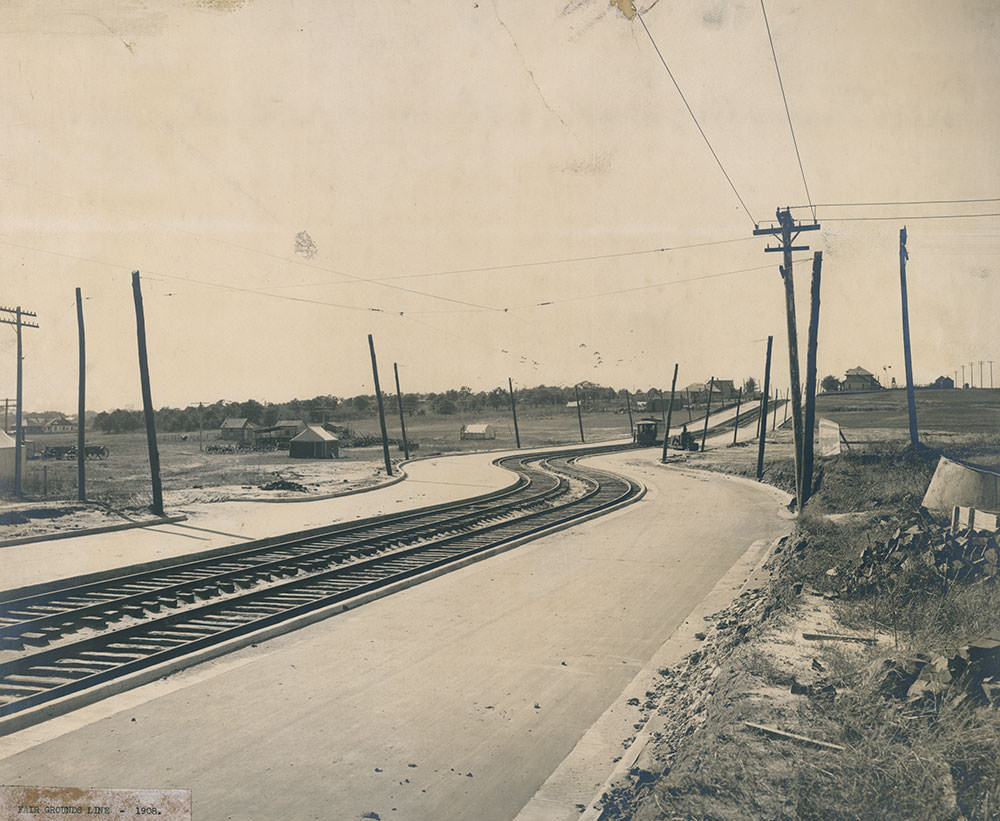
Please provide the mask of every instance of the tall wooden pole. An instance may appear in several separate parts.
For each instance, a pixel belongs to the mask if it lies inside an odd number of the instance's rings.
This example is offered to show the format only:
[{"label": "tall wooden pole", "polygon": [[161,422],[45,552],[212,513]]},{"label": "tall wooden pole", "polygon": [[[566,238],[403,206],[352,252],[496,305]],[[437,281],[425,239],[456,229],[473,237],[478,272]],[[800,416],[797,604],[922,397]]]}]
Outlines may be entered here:
[{"label": "tall wooden pole", "polygon": [[630,436],[634,437],[634,426],[632,412],[631,408],[629,391],[626,388],[625,394],[629,424],[629,430]]},{"label": "tall wooden pole", "polygon": [[733,444],[737,444],[737,438],[739,427],[739,419],[742,395],[742,386],[739,387],[736,411],[734,426]]},{"label": "tall wooden pole", "polygon": [[405,427],[403,404],[403,397],[401,393],[399,379],[397,363],[394,362],[393,365],[399,412],[401,429],[401,435],[404,451],[404,458],[408,460],[409,458],[408,444]]},{"label": "tall wooden pole", "polygon": [[704,452],[708,426],[712,395],[712,392],[714,388],[714,375],[710,379],[707,402],[706,403],[705,419],[703,428],[703,432],[701,444],[701,451]]},{"label": "tall wooden pole", "polygon": [[136,317],[140,376],[151,475],[153,500],[150,508],[154,515],[164,516],[160,468],[156,437],[153,405],[151,395],[147,353],[145,323],[139,271],[135,271],[131,274]]},{"label": "tall wooden pole", "polygon": [[584,431],[582,421],[582,414],[578,386],[574,386],[577,409],[578,420],[581,443],[584,443]]},{"label": "tall wooden pole", "polygon": [[768,235],[780,237],[781,243],[780,247],[769,247],[764,250],[783,253],[783,263],[779,269],[784,283],[786,307],[787,333],[789,352],[789,372],[791,387],[791,408],[795,446],[796,504],[800,509],[802,497],[800,483],[801,479],[802,448],[803,444],[801,386],[799,369],[792,258],[793,251],[807,250],[809,246],[793,246],[793,231],[796,237],[803,231],[820,230],[819,223],[804,225],[796,222],[792,217],[789,208],[776,210],[777,227],[763,228],[754,228],[753,235]]},{"label": "tall wooden pole", "polygon": [[388,477],[393,475],[390,457],[386,424],[384,410],[384,405],[379,383],[376,357],[372,335],[368,333],[368,340],[371,357],[374,384],[377,402],[382,440],[385,467]]},{"label": "tall wooden pole", "polygon": [[822,252],[814,252],[811,287],[810,322],[808,331],[803,444],[802,477],[801,484],[803,496],[802,501],[803,506],[811,496],[814,462],[814,440],[817,364],[818,331],[820,312],[820,288],[822,257]]},{"label": "tall wooden pole", "polygon": [[665,461],[667,457],[668,451],[670,428],[672,413],[674,402],[677,377],[678,373],[678,363],[675,363],[672,380],[670,398],[665,426],[662,455],[662,460]]},{"label": "tall wooden pole", "polygon": [[16,317],[16,354],[17,358],[16,371],[15,445],[15,495],[19,498],[23,496],[23,489],[22,485],[23,479],[22,471],[23,447],[23,412],[22,408],[23,398],[23,359],[22,336],[22,312],[21,307],[17,306],[15,311]]},{"label": "tall wooden pole", "polygon": [[513,390],[511,377],[508,377],[508,382],[509,392],[516,443],[518,449],[521,447],[518,424],[514,391]]},{"label": "tall wooden pole", "polygon": [[905,226],[900,229],[899,240],[899,257],[901,290],[903,339],[905,370],[907,386],[907,397],[909,420],[909,426],[911,445],[916,446],[919,440],[918,436],[912,368],[908,312],[908,305],[906,275],[906,263],[908,256],[906,245],[907,234]]},{"label": "tall wooden pole", "polygon": [[768,336],[765,368],[764,385],[761,400],[760,418],[761,422],[759,437],[756,477],[758,481],[762,478],[766,433],[766,419],[768,407],[768,398],[770,386],[770,371],[773,336]]},{"label": "tall wooden pole", "polygon": [[78,286],[75,291],[78,325],[79,370],[78,391],[77,471],[78,479],[78,500],[82,502],[86,501],[85,474],[85,413],[86,405],[85,398],[86,376],[85,337],[81,290]]}]

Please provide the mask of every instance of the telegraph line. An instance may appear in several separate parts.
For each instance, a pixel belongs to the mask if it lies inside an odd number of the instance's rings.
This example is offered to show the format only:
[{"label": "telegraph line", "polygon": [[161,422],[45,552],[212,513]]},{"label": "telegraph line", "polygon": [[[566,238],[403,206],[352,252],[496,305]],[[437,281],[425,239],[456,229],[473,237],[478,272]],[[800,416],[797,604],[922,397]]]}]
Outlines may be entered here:
[{"label": "telegraph line", "polygon": [[925,220],[934,219],[959,219],[989,217],[996,217],[1000,216],[1000,212],[994,212],[990,213],[962,214],[911,215],[907,215],[860,217],[826,217],[823,222],[871,221]]},{"label": "telegraph line", "polygon": [[763,17],[767,33],[780,90],[783,101],[794,149],[796,156],[807,199],[813,212],[813,220],[816,221],[816,210],[812,203],[810,194],[791,118],[786,94],[784,89],[770,27],[765,7],[764,0],[760,0]]},{"label": "telegraph line", "polygon": [[979,198],[977,199],[949,199],[914,201],[859,202],[833,203],[821,203],[805,205],[797,205],[789,206],[790,209],[807,208],[854,207],[866,207],[912,205],[963,204],[1000,202],[1000,198]]},{"label": "telegraph line", "polygon": [[690,116],[719,167],[748,217],[752,223],[757,224],[722,163],[690,106],[677,81],[665,60],[658,46],[637,8],[634,14],[639,20],[656,52],[662,64],[675,87]]}]

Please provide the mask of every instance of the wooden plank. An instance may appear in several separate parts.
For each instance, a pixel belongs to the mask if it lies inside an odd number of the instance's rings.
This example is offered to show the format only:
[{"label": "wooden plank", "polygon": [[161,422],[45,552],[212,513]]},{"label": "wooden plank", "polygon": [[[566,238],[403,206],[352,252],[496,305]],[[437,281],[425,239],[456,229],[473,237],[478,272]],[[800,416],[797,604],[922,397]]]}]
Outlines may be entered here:
[{"label": "wooden plank", "polygon": [[798,734],[782,730],[777,728],[745,721],[745,726],[771,737],[782,740],[788,740],[798,742],[824,749],[836,751],[844,751],[845,747],[834,743],[817,740]]}]

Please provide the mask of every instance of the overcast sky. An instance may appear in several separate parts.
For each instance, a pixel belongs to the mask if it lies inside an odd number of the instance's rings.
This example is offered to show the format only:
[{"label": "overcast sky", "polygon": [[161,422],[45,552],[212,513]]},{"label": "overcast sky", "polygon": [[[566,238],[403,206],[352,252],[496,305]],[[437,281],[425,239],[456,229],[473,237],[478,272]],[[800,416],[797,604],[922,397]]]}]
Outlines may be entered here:
[{"label": "overcast sky", "polygon": [[[252,398],[274,401],[372,391],[366,334],[374,334],[385,389],[398,361],[404,392],[503,385],[572,384],[583,379],[633,389],[668,385],[674,361],[680,363],[679,383],[762,375],[765,337],[775,335],[776,384],[788,385],[784,296],[775,255],[752,233],[754,221],[770,223],[777,207],[807,203],[759,2],[646,3],[643,19],[748,212],[714,160],[641,24],[603,0],[480,0],[362,3],[320,0],[164,3],[69,0],[58,5],[7,0],[0,11],[1,304],[37,311],[40,329],[24,330],[26,409],[75,410],[78,355],[74,287],[85,294],[89,408],[140,407],[131,271],[141,270],[155,405]],[[1000,198],[1000,5],[993,0],[834,0],[822,3],[767,0],[766,7],[805,175],[823,229],[799,238],[824,254],[819,376],[857,366],[903,381],[897,232],[908,226],[910,309],[915,376],[922,383],[976,361],[998,359],[1000,218],[918,219],[914,216],[1000,212],[1000,202],[836,208],[824,204]],[[802,353],[807,327],[811,250],[795,268]],[[0,378],[7,398],[15,392],[14,332],[0,332]]]}]

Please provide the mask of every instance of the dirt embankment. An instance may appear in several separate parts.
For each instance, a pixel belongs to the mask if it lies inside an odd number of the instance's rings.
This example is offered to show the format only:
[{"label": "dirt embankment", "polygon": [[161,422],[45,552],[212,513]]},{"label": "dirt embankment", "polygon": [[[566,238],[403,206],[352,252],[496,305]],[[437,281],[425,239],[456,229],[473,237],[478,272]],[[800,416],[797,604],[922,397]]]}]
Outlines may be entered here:
[{"label": "dirt embankment", "polygon": [[[627,778],[604,795],[602,819],[717,818],[1000,818],[1000,640],[1000,593],[998,589],[996,535],[949,535],[947,526],[919,512],[919,503],[934,466],[935,454],[889,447],[827,462],[811,510],[801,516],[795,533],[781,542],[735,603],[706,620],[701,647],[673,669],[663,670],[642,707],[652,739]],[[715,455],[712,467],[721,469],[726,457]],[[775,475],[792,469],[771,464]]]}]

